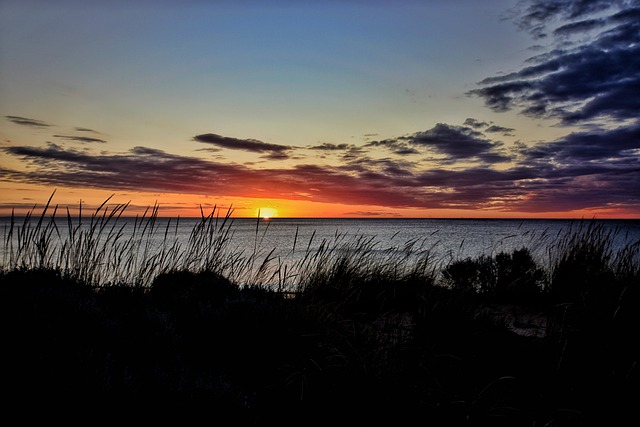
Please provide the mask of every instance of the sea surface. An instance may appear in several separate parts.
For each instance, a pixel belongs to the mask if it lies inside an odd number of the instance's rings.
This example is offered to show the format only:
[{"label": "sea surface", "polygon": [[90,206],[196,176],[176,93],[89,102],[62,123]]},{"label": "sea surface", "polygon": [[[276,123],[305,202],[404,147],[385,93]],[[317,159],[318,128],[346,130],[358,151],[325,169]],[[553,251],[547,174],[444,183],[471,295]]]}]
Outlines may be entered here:
[{"label": "sea surface", "polygon": [[[332,241],[338,236],[345,240],[350,238],[365,237],[377,242],[377,249],[403,248],[407,242],[418,242],[421,247],[430,248],[434,253],[447,258],[458,258],[475,257],[482,254],[491,255],[501,251],[509,251],[525,246],[534,251],[543,250],[565,234],[585,229],[594,223],[590,220],[502,219],[276,219],[258,221],[254,219],[235,220],[236,228],[235,238],[247,245],[259,239],[262,245],[278,248],[283,253],[293,246],[294,239],[297,233],[297,248],[311,241],[311,247],[316,248],[323,240]],[[615,241],[622,245],[640,240],[640,220],[597,220],[596,222],[612,233]]]},{"label": "sea surface", "polygon": [[[278,218],[265,219],[231,218],[211,218],[204,224],[200,218],[156,218],[144,221],[126,218],[108,221],[97,226],[88,219],[83,219],[82,224],[70,223],[64,218],[49,222],[46,246],[50,254],[75,240],[76,244],[82,231],[82,239],[119,251],[146,251],[139,257],[168,256],[173,261],[187,256],[190,250],[193,258],[211,257],[211,251],[223,251],[229,256],[236,254],[236,259],[251,259],[251,269],[268,266],[271,270],[293,265],[320,250],[334,255],[359,250],[372,260],[409,262],[427,254],[436,263],[446,263],[454,260],[513,251],[524,247],[528,248],[542,265],[548,263],[553,250],[564,237],[597,225],[604,232],[609,234],[613,242],[613,250],[640,242],[640,220],[487,219],[306,219]],[[10,218],[0,218],[0,232],[3,240],[0,255],[3,267],[10,264],[25,230],[37,230],[37,217],[26,222],[21,218],[14,218],[12,226]],[[47,225],[46,219],[38,230],[41,236]],[[32,242],[31,252],[38,252],[37,245]],[[167,256],[169,246],[175,250]],[[131,239],[137,241],[137,245],[131,244]],[[208,247],[208,254],[202,251]]]}]

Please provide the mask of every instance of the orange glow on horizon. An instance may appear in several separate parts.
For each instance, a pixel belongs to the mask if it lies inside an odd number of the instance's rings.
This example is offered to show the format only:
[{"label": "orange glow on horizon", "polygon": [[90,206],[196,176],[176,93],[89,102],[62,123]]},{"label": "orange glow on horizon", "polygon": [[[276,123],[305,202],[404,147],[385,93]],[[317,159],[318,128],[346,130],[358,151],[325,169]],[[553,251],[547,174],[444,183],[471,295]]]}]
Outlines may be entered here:
[{"label": "orange glow on horizon", "polygon": [[[203,212],[206,216],[212,213],[221,217],[227,215],[237,218],[274,218],[465,218],[568,219],[640,219],[640,213],[613,207],[608,209],[590,210],[535,212],[525,212],[492,210],[401,208],[379,206],[316,202],[311,200],[299,200],[260,198],[246,198],[184,194],[131,192],[114,193],[102,190],[61,188],[55,191],[48,212],[49,216],[57,205],[57,215],[65,216],[67,207],[72,215],[77,215],[81,202],[83,215],[91,215],[105,200],[109,199],[105,206],[109,209],[119,204],[128,204],[124,216],[142,215],[147,209],[147,215],[154,206],[158,207],[157,216],[162,217],[199,217]],[[23,215],[31,211],[33,215],[39,215],[52,194],[53,190],[34,185],[21,185],[15,188],[5,184],[1,189],[0,216],[10,216],[13,210],[16,215]]]}]

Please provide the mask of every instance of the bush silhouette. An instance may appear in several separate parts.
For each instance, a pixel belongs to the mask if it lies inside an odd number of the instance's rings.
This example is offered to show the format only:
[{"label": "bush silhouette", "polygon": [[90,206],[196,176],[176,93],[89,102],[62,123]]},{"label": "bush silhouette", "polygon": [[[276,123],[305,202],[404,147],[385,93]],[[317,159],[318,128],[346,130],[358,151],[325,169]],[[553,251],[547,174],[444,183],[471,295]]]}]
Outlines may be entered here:
[{"label": "bush silhouette", "polygon": [[443,270],[443,277],[446,285],[457,291],[473,292],[503,300],[521,303],[530,303],[535,301],[542,291],[545,281],[545,271],[537,265],[528,248],[515,249],[512,253],[500,252],[494,257],[486,255],[481,255],[474,259],[470,257],[450,263]]}]

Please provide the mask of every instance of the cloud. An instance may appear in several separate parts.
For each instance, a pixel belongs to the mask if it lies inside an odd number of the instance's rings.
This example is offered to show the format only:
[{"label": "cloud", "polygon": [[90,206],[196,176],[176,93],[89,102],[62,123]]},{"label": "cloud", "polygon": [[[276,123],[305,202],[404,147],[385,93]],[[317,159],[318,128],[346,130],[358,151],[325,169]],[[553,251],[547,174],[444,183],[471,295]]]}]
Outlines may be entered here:
[{"label": "cloud", "polygon": [[345,171],[356,172],[362,176],[367,176],[367,174],[374,174],[368,176],[384,177],[412,176],[416,167],[416,163],[386,158],[380,159],[374,159],[367,157],[362,157],[351,161],[347,165],[339,167],[339,169]]},{"label": "cloud", "polygon": [[[617,2],[590,0],[555,0],[551,1],[534,1],[516,22],[523,28],[538,35],[545,34],[546,28],[560,20],[560,25],[553,33],[556,38],[555,47],[549,52],[532,58],[529,62],[534,64],[507,75],[487,78],[480,82],[480,88],[469,91],[469,95],[478,96],[484,99],[487,106],[495,111],[505,111],[517,109],[523,114],[535,117],[559,119],[563,124],[579,125],[594,122],[615,122],[637,119],[640,106],[640,4],[637,0]],[[580,36],[567,44],[564,39],[570,36]],[[597,11],[599,16],[591,17]],[[596,30],[601,30],[595,34],[590,34]]]},{"label": "cloud", "polygon": [[562,26],[554,30],[553,33],[556,36],[564,36],[579,33],[587,32],[595,29],[602,28],[606,24],[606,20],[602,19],[590,19],[582,21],[574,22]]},{"label": "cloud", "polygon": [[421,153],[417,150],[413,148],[404,145],[400,145],[393,150],[393,153],[399,155],[403,156],[417,154]]},{"label": "cloud", "polygon": [[[377,141],[371,141],[365,144],[364,147],[380,147],[385,148],[394,154],[402,156],[430,152],[445,155],[445,159],[439,160],[450,164],[460,161],[480,161],[488,163],[497,163],[509,161],[510,157],[503,153],[502,144],[485,138],[482,132],[477,131],[471,127],[449,125],[442,123],[438,123],[431,129],[413,134]],[[467,119],[466,123],[476,126],[480,125],[484,127],[488,124],[474,119]]]},{"label": "cloud", "polygon": [[531,193],[523,207],[533,212],[543,212],[547,210],[563,211],[568,209],[619,207],[640,208],[640,124],[619,127],[615,129],[574,132],[555,141],[539,144],[535,147],[523,149],[522,165],[536,171],[537,190]]},{"label": "cloud", "polygon": [[556,141],[542,144],[530,149],[524,150],[529,160],[542,159],[547,162],[551,162],[567,164],[585,164],[585,162],[605,164],[611,164],[622,161],[640,166],[640,123],[610,130],[598,130],[572,133]]},{"label": "cloud", "polygon": [[497,150],[501,147],[500,143],[493,142],[484,138],[482,133],[467,127],[453,126],[442,123],[438,123],[433,128],[426,131],[417,133],[408,138],[409,142],[414,145],[433,149],[438,152],[445,154],[453,160],[465,160],[476,158],[489,163],[503,162],[511,159],[507,156],[500,154]]},{"label": "cloud", "polygon": [[[574,133],[561,140],[531,148],[521,147],[521,162],[502,171],[483,166],[461,169],[425,168],[424,164],[391,159],[372,159],[363,157],[363,153],[341,166],[301,164],[288,168],[254,169],[246,165],[229,164],[195,157],[182,156],[147,147],[136,147],[124,153],[101,153],[96,155],[51,144],[44,147],[15,146],[3,148],[4,153],[21,159],[25,166],[19,170],[0,168],[0,179],[16,182],[38,183],[43,185],[130,191],[167,192],[238,197],[265,197],[333,203],[394,207],[468,209],[525,212],[560,211],[587,208],[595,209],[611,206],[637,208],[640,204],[640,165],[638,159],[638,126],[630,126],[623,130]],[[610,146],[606,140],[618,141]]]},{"label": "cloud", "polygon": [[467,118],[464,123],[465,126],[468,126],[477,129],[485,127],[489,125],[488,123],[479,121],[473,118]]},{"label": "cloud", "polygon": [[17,116],[8,115],[4,117],[11,122],[20,125],[34,127],[39,128],[46,127],[50,127],[51,125],[39,120],[38,120]]},{"label": "cloud", "polygon": [[285,160],[290,158],[291,157],[287,154],[282,152],[272,152],[270,153],[260,157],[268,160]]},{"label": "cloud", "polygon": [[349,144],[344,144],[322,143],[322,144],[314,146],[309,146],[308,148],[312,150],[331,151],[339,151],[346,150],[354,146]]},{"label": "cloud", "polygon": [[398,193],[392,186],[388,189],[381,188],[387,178],[381,174],[375,180],[354,174],[345,173],[336,168],[311,165],[301,165],[288,169],[252,169],[246,166],[215,162],[199,158],[175,155],[156,149],[145,147],[136,147],[125,153],[93,155],[75,150],[62,148],[54,143],[44,147],[13,146],[4,148],[5,153],[21,158],[27,165],[26,171],[6,169],[0,170],[0,178],[17,182],[39,183],[44,185],[119,190],[166,192],[243,197],[266,197],[297,199],[307,199],[311,193],[314,201],[343,202],[358,204],[387,204],[407,206],[419,203],[409,194]]},{"label": "cloud", "polygon": [[492,125],[487,128],[486,128],[484,132],[489,133],[501,133],[505,135],[511,135],[511,133],[516,130],[515,129],[496,125]]},{"label": "cloud", "polygon": [[342,203],[403,207],[426,205],[422,190],[409,172],[399,173],[397,178],[389,174],[393,166],[391,162],[386,162],[386,171],[367,171],[360,173],[333,167],[303,164],[287,169],[254,169],[244,166],[219,163],[198,158],[173,155],[160,150],[144,147],[136,147],[126,153],[91,155],[87,153],[63,148],[55,144],[50,144],[46,147],[30,147],[24,146],[8,147],[3,150],[8,154],[21,158],[28,166],[26,171],[3,169],[0,173],[2,179],[18,182],[40,183],[46,185],[116,190],[154,191],[241,197],[267,197]]},{"label": "cloud", "polygon": [[513,12],[518,15],[516,22],[518,27],[531,33],[537,39],[543,38],[547,37],[546,29],[548,24],[556,19],[571,20],[585,17],[591,14],[609,9],[612,5],[612,0],[535,0],[527,2],[528,6],[523,10],[517,10]]},{"label": "cloud", "polygon": [[195,158],[171,155],[161,150],[144,147],[135,147],[125,154],[105,154],[95,155],[70,149],[65,149],[55,144],[49,144],[46,148],[21,146],[4,148],[6,152],[21,158],[28,164],[39,166],[21,174],[15,171],[10,174],[16,179],[49,185],[127,190],[181,192],[191,192],[202,194],[205,186],[216,184],[216,178],[227,176],[229,172],[242,167],[219,164]]},{"label": "cloud", "polygon": [[98,138],[80,136],[58,135],[52,135],[56,138],[58,138],[66,140],[79,142],[86,143],[106,143],[106,141]]},{"label": "cloud", "polygon": [[417,154],[421,153],[416,148],[410,147],[406,141],[403,141],[404,137],[402,137],[395,139],[389,139],[378,141],[371,141],[365,144],[364,147],[382,147],[387,149],[391,152],[397,155],[403,156]]},{"label": "cloud", "polygon": [[285,152],[292,149],[292,147],[283,145],[266,143],[255,139],[239,139],[230,137],[226,137],[211,133],[196,135],[193,139],[198,142],[210,144],[220,147],[230,149],[261,153],[271,152],[273,156],[277,152],[280,156],[280,158],[287,158],[282,154]]},{"label": "cloud", "polygon": [[511,132],[514,132],[516,130],[513,128],[509,128],[492,124],[493,122],[488,123],[472,118],[467,118],[464,123],[464,127],[465,126],[478,130],[484,128],[484,133],[501,133],[505,135],[511,135]]}]

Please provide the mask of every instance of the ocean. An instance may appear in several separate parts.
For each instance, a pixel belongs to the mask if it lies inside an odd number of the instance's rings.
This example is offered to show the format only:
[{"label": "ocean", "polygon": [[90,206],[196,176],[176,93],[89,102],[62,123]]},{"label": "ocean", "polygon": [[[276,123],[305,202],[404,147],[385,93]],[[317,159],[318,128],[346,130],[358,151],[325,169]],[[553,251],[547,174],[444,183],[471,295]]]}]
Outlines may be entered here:
[{"label": "ocean", "polygon": [[409,263],[426,255],[435,264],[445,264],[455,260],[512,251],[526,247],[544,267],[548,262],[554,247],[562,237],[597,224],[612,237],[613,250],[640,242],[640,220],[486,219],[372,219],[212,218],[204,222],[199,218],[153,218],[142,221],[130,218],[113,219],[102,223],[83,218],[82,224],[67,223],[67,219],[45,220],[38,229],[37,219],[16,218],[12,227],[10,218],[0,218],[3,242],[0,253],[3,268],[42,263],[46,266],[93,269],[96,275],[107,281],[150,280],[155,272],[176,268],[200,269],[206,267],[216,267],[236,281],[281,281],[284,270],[293,277],[300,263],[307,262],[320,251],[325,256],[338,256],[356,252],[367,257],[366,262],[382,262]]}]

